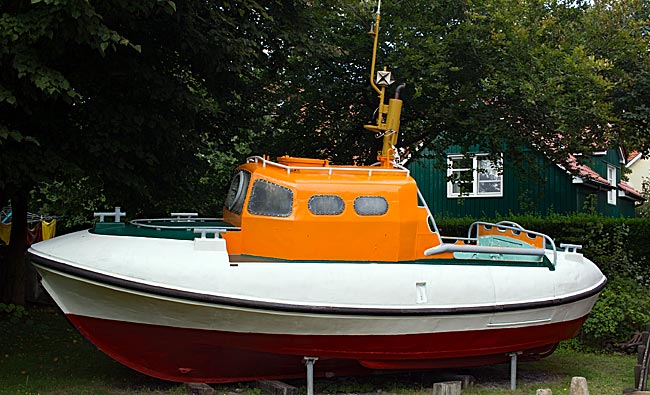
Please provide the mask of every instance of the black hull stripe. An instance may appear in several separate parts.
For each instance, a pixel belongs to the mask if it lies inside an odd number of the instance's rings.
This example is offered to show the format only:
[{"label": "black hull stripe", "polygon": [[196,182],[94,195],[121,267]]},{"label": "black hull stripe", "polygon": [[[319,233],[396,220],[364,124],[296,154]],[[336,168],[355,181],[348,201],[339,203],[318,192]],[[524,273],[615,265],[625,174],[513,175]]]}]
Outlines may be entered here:
[{"label": "black hull stripe", "polygon": [[600,293],[606,284],[606,280],[594,289],[572,296],[533,302],[485,306],[448,308],[402,309],[372,308],[355,308],[324,306],[310,306],[268,302],[264,302],[210,295],[201,293],[184,291],[139,283],[118,278],[75,267],[28,252],[31,261],[38,265],[73,276],[107,285],[134,291],[165,297],[210,304],[221,305],[250,309],[316,314],[372,316],[425,316],[448,315],[480,314],[535,309],[563,305],[583,300]]}]

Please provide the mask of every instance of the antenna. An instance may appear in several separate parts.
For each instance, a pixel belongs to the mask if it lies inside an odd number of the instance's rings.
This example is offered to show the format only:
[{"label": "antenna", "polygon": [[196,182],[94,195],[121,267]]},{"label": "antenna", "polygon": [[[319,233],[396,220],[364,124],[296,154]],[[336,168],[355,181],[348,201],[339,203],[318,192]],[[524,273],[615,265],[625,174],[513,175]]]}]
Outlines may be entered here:
[{"label": "antenna", "polygon": [[364,125],[364,128],[374,133],[378,137],[383,137],[383,147],[378,159],[383,167],[392,167],[392,163],[395,157],[395,151],[394,147],[397,142],[400,120],[402,102],[399,98],[399,92],[404,86],[398,87],[395,98],[389,99],[389,104],[385,104],[385,95],[386,87],[393,83],[394,79],[391,73],[384,67],[383,71],[378,71],[375,77],[375,71],[380,21],[381,0],[378,0],[375,23],[371,28],[369,34],[374,36],[373,50],[371,62],[370,79],[370,85],[379,94],[379,103],[376,122],[375,124]]}]

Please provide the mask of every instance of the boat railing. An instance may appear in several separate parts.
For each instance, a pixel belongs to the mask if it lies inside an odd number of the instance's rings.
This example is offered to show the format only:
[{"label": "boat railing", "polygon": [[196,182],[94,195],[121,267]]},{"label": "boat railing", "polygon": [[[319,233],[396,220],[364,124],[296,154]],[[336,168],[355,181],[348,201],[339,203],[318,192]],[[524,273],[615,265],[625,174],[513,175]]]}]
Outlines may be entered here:
[{"label": "boat railing", "polygon": [[159,230],[185,230],[200,234],[204,239],[206,234],[212,234],[223,233],[229,231],[241,231],[240,227],[228,225],[224,222],[223,225],[215,223],[223,222],[223,218],[202,218],[183,216],[178,216],[174,218],[135,219],[130,221],[130,224],[139,228],[145,228]]},{"label": "boat railing", "polygon": [[410,176],[410,171],[408,169],[401,166],[394,168],[384,168],[373,166],[294,166],[286,165],[269,160],[259,156],[255,156],[247,158],[247,163],[261,163],[263,167],[270,166],[285,169],[288,175],[293,171],[304,171],[325,172],[330,176],[336,173],[351,173],[367,173],[369,177],[376,173],[393,174],[402,174],[406,177]]},{"label": "boat railing", "polygon": [[[557,263],[557,249],[552,238],[545,234],[538,232],[525,229],[520,225],[514,222],[508,221],[503,221],[495,223],[476,221],[469,228],[467,237],[440,237],[444,240],[453,240],[453,242],[446,242],[434,247],[428,249],[423,253],[427,256],[435,255],[448,252],[482,253],[498,255],[517,255],[545,257],[548,245],[553,253],[553,268]],[[480,238],[484,236],[493,236],[501,234],[506,237],[515,238],[530,246],[528,247],[513,247],[481,245],[479,243]],[[457,244],[457,241],[462,241],[462,244]],[[525,238],[531,239],[529,243]]]}]

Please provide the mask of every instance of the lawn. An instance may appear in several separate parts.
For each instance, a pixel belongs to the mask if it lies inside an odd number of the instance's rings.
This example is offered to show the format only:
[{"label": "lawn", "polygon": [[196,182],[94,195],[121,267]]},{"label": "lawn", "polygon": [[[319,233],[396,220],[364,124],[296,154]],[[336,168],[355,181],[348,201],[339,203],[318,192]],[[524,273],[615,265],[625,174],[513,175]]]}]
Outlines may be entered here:
[{"label": "lawn", "polygon": [[[10,395],[55,394],[59,395],[104,394],[120,395],[151,394],[185,394],[184,386],[147,377],[123,366],[104,355],[78,333],[58,310],[51,308],[30,308],[28,316],[11,320],[5,317],[0,319],[0,395]],[[571,376],[582,376],[587,378],[591,395],[620,394],[622,389],[633,386],[633,368],[636,361],[636,356],[577,352],[563,347],[546,360],[519,364],[518,390],[509,392],[509,366],[505,364],[487,367],[467,369],[451,372],[435,371],[366,377],[317,379],[314,390],[318,393],[388,393],[430,395],[433,382],[441,380],[449,373],[468,374],[476,377],[476,383],[472,388],[462,390],[464,395],[485,394],[534,394],[537,388],[551,388],[554,394],[567,394]],[[233,391],[243,393],[258,393],[248,384],[234,385],[215,385],[218,395]],[[303,380],[295,380],[291,384],[301,387],[301,392],[306,393]]]}]

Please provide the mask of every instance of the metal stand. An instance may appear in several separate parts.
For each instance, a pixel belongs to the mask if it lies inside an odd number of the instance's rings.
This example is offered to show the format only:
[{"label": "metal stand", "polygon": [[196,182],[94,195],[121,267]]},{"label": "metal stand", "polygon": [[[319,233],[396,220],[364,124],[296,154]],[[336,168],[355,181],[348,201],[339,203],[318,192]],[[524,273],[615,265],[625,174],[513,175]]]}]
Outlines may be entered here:
[{"label": "metal stand", "polygon": [[314,394],[313,385],[314,381],[313,376],[313,367],[314,363],[318,360],[318,357],[304,357],[304,359],[307,369],[307,395],[312,395]]},{"label": "metal stand", "polygon": [[506,355],[510,356],[511,361],[510,372],[510,390],[514,391],[516,389],[517,371],[517,356],[523,352],[513,352],[515,353],[510,353]]}]

